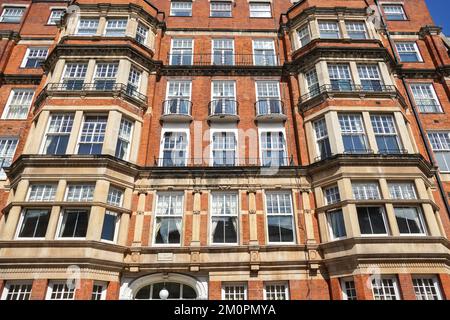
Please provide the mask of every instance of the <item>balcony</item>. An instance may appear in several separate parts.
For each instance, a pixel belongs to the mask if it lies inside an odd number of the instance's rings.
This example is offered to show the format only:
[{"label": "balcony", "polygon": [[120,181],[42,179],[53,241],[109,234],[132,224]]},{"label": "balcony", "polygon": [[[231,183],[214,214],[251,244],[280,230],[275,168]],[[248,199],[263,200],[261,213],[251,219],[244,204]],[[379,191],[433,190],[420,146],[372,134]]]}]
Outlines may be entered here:
[{"label": "balcony", "polygon": [[278,56],[274,54],[244,54],[222,53],[218,54],[210,53],[203,53],[199,54],[168,54],[167,64],[171,66],[215,66],[220,67],[247,66],[270,67],[274,67],[279,66]]},{"label": "balcony", "polygon": [[147,96],[140,93],[133,87],[125,84],[106,81],[100,81],[93,83],[72,82],[58,83],[50,83],[45,86],[36,99],[36,105],[40,105],[47,97],[69,97],[74,96],[83,97],[87,96],[100,97],[110,96],[114,98],[121,97],[134,103],[143,108],[147,108]]},{"label": "balcony", "polygon": [[396,87],[392,85],[373,84],[363,85],[357,85],[350,81],[342,81],[316,87],[308,93],[301,96],[299,100],[299,108],[301,111],[305,111],[329,98],[352,98],[356,97],[363,98],[391,98],[398,97],[402,105],[406,105],[402,96],[397,91]]},{"label": "balcony", "polygon": [[232,155],[224,154],[210,158],[206,157],[200,158],[190,158],[180,157],[175,154],[170,154],[169,152],[162,158],[154,158],[154,165],[160,167],[215,167],[219,168],[228,167],[255,167],[274,168],[290,166],[294,166],[294,161],[293,157],[277,156],[267,157],[263,159],[255,158],[239,158]]},{"label": "balcony", "polygon": [[255,103],[256,115],[256,120],[262,122],[279,122],[286,121],[287,117],[284,111],[284,105],[283,101],[275,99],[263,99],[265,100],[260,100]]},{"label": "balcony", "polygon": [[238,110],[238,102],[234,100],[226,99],[216,99],[218,100],[213,100],[209,102],[209,113],[208,120],[218,122],[234,122],[239,121]]},{"label": "balcony", "polygon": [[[357,149],[345,150],[343,154],[344,155],[349,155],[362,156],[366,155],[381,156],[398,156],[407,155],[409,154],[408,150],[400,148],[394,148],[392,149],[379,149],[377,153],[373,152],[375,151],[371,149]],[[336,156],[336,154],[334,154],[328,153],[330,154],[326,154],[316,157],[313,162],[317,162],[326,160],[332,158]]]},{"label": "balcony", "polygon": [[192,102],[186,99],[180,98],[176,98],[172,99],[166,100],[163,103],[163,113],[161,117],[161,121],[182,122],[188,122],[192,121],[191,111],[192,109]]}]

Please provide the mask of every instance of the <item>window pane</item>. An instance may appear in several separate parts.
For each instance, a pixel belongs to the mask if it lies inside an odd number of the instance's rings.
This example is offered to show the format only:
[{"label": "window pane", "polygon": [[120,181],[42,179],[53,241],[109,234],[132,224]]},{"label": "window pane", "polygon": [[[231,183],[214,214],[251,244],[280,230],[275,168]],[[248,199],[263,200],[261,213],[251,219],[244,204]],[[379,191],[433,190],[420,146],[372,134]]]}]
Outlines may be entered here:
[{"label": "window pane", "polygon": [[18,237],[24,238],[22,237],[37,238],[41,238],[45,237],[46,232],[50,214],[48,210],[38,210],[30,209],[25,212],[20,232]]}]

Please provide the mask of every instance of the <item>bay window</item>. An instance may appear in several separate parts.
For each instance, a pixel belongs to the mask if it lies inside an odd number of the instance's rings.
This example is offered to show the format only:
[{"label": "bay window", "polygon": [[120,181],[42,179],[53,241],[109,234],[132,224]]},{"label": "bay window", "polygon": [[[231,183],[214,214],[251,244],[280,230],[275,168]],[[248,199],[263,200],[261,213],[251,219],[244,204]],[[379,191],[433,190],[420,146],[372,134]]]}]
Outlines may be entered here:
[{"label": "bay window", "polygon": [[115,242],[117,238],[118,232],[119,217],[117,213],[109,210],[106,210],[103,221],[103,223],[101,235],[101,240],[112,242]]},{"label": "bay window", "polygon": [[331,186],[324,189],[324,194],[326,205],[330,205],[341,201],[339,189],[337,185],[333,185],[335,186]]},{"label": "bay window", "polygon": [[410,182],[392,182],[388,183],[388,185],[389,190],[391,199],[397,199],[406,200],[417,199],[416,191],[415,190],[414,183]]},{"label": "bay window", "polygon": [[138,97],[139,95],[139,88],[142,72],[134,67],[132,65],[129,75],[126,90],[127,94],[128,94],[133,97]]},{"label": "bay window", "polygon": [[66,201],[73,202],[85,202],[92,201],[93,199],[94,190],[95,186],[92,184],[71,184],[67,186]]},{"label": "bay window", "polygon": [[309,29],[309,25],[307,24],[298,29],[297,33],[301,48],[307,45],[311,40],[310,30]]},{"label": "bay window", "polygon": [[28,200],[29,201],[37,202],[50,201],[54,201],[56,193],[56,184],[32,184],[29,189]]},{"label": "bay window", "polygon": [[149,28],[142,24],[143,23],[138,23],[135,39],[138,43],[145,45],[147,41],[148,36]]},{"label": "bay window", "polygon": [[314,68],[305,73],[306,84],[307,82],[309,96],[312,98],[320,93],[320,87],[316,69]]},{"label": "bay window", "polygon": [[352,187],[353,195],[355,200],[377,200],[381,199],[378,183],[374,182],[352,182]]},{"label": "bay window", "polygon": [[351,39],[357,40],[360,39],[367,39],[367,33],[365,23],[364,21],[346,21],[345,23],[347,31],[347,33]]}]

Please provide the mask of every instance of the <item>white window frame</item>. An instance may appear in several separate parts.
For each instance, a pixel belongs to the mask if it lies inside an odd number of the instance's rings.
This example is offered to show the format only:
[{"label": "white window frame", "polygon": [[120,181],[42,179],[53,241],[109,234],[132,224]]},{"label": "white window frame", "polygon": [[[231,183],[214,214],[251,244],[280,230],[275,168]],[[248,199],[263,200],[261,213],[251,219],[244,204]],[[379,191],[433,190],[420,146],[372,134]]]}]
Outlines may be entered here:
[{"label": "white window frame", "polygon": [[[417,300],[443,300],[443,298],[439,281],[436,276],[432,275],[413,275],[413,286],[415,294]],[[436,295],[437,299],[428,299],[428,293],[427,295],[427,299],[417,299],[418,297],[416,289],[417,286],[415,285],[414,280],[421,280],[421,282],[420,287],[424,288],[423,280],[428,280],[433,282],[433,286],[435,291],[436,291]]]},{"label": "white window frame", "polygon": [[64,15],[66,11],[66,8],[51,8],[51,12],[49,16],[49,18],[47,22],[47,25],[55,25],[58,23],[54,23],[52,22],[54,18],[53,17],[54,13],[58,11],[62,11],[62,13],[59,19],[61,20],[61,19]]},{"label": "white window frame", "polygon": [[[354,279],[351,277],[345,277],[340,279],[341,288],[342,296],[343,300],[357,300],[356,285]],[[351,289],[355,290],[355,296],[350,299],[349,298],[347,291],[348,289],[353,290]],[[353,282],[354,288],[348,288],[346,284],[348,282]]]},{"label": "white window frame", "polygon": [[[170,16],[177,17],[192,17],[192,1],[171,1],[170,8]],[[179,9],[175,9],[174,11],[173,4],[176,3],[180,3],[189,4],[190,6],[190,15],[178,15],[174,14],[174,12]],[[184,9],[183,11],[187,11],[189,9],[185,8]]]},{"label": "white window frame", "polygon": [[[81,17],[78,19],[77,26],[75,33],[75,35],[80,36],[95,36],[99,31],[100,23],[99,18],[93,17],[89,17],[89,16],[87,17]],[[87,34],[80,34],[79,32],[82,19],[83,20],[97,21],[97,27],[95,31],[95,32]]]},{"label": "white window frame", "polygon": [[[282,281],[284,282],[265,282],[264,285],[263,290],[263,294],[264,300],[270,301],[267,296],[268,292],[267,291],[267,286],[284,286],[284,288],[285,300],[289,300],[289,283],[286,281]],[[280,299],[275,299],[278,300]]]},{"label": "white window frame", "polygon": [[[332,156],[333,154],[332,150],[331,149],[331,143],[329,137],[326,119],[327,118],[323,117],[313,121],[312,126],[314,131],[315,143],[316,153],[318,159],[319,157],[321,161],[322,160]],[[330,154],[328,155],[323,155],[326,156],[322,159],[321,151],[319,143],[323,141],[328,141],[328,146],[330,149]],[[323,124],[322,130],[318,130],[321,123]],[[322,135],[320,136],[317,134],[321,133]]]},{"label": "white window frame", "polygon": [[[86,118],[91,117],[99,117],[106,118],[106,120],[105,131],[103,135],[104,137],[102,143],[102,151],[104,146],[106,138],[106,127],[108,123],[108,120],[109,116],[106,112],[106,114],[93,114],[85,113],[83,116],[83,120],[79,129],[77,142],[76,149],[76,154],[78,154],[80,145],[81,144],[85,143],[86,144],[101,144],[97,142],[82,142],[81,139],[82,138],[84,125],[86,121]],[[100,121],[96,121],[96,130],[99,125]],[[94,133],[94,131],[88,134],[93,137]],[[94,155],[91,153],[89,153],[89,155]],[[101,150],[100,155],[102,152]]]},{"label": "white window frame", "polygon": [[[18,285],[23,286],[21,285],[31,286],[30,292],[26,291],[25,292],[29,295],[28,299],[20,299],[20,301],[31,300],[32,288],[33,281],[31,280],[5,280],[5,284],[1,295],[1,299],[0,300],[6,300],[11,289],[11,285]],[[19,301],[19,299],[12,299],[8,301]],[[19,290],[20,294],[22,293],[22,290]]]},{"label": "white window frame", "polygon": [[406,205],[397,205],[395,206],[394,207],[394,217],[395,215],[397,225],[398,225],[397,218],[397,214],[396,209],[399,208],[404,208],[408,209],[413,208],[416,212],[419,220],[420,228],[421,228],[423,232],[417,233],[401,233],[399,229],[399,235],[401,236],[405,236],[409,237],[414,236],[426,236],[428,235],[428,231],[424,216],[422,210],[419,206],[415,206],[411,205],[410,206]]},{"label": "white window frame", "polygon": [[[213,18],[228,18],[232,17],[232,1],[210,0],[210,17]],[[229,15],[221,16],[213,16],[213,12],[229,12]],[[222,8],[220,8],[221,6],[226,5],[228,8],[229,6],[229,11]],[[214,4],[215,5],[219,5],[219,9],[213,9]]]},{"label": "white window frame", "polygon": [[[110,17],[106,19],[105,28],[104,26],[103,36],[108,37],[125,37],[126,35],[128,23],[128,17]],[[110,25],[108,29],[108,23],[115,21],[121,21],[121,22],[125,21],[125,27],[123,28],[118,28],[117,26],[111,27]],[[123,34],[117,35],[118,31],[122,31],[123,29]],[[113,35],[109,35],[108,32],[111,32],[112,30]]]},{"label": "white window frame", "polygon": [[[30,58],[30,54],[31,50],[45,51],[46,52],[45,57],[43,57],[44,62],[48,55],[48,47],[28,47],[25,54],[21,64],[20,67],[22,68],[26,68],[27,63]],[[32,68],[27,68],[28,69],[39,69],[39,67],[34,67]]]},{"label": "white window frame", "polygon": [[260,164],[263,165],[264,161],[263,157],[262,138],[263,133],[282,133],[284,140],[284,159],[279,159],[279,165],[284,166],[289,164],[288,147],[288,145],[286,133],[284,126],[282,127],[274,127],[276,128],[268,127],[258,127],[258,134],[259,150],[259,154]]},{"label": "white window frame", "polygon": [[[78,208],[80,207],[68,207],[63,209],[62,209],[59,215],[58,222],[58,224],[56,232],[56,237],[54,237],[58,240],[63,240],[67,239],[72,240],[85,240],[87,235],[87,231],[89,227],[89,220],[91,213],[91,212],[90,208],[85,207]],[[65,215],[67,214],[66,211],[73,211],[71,210],[82,211],[86,211],[87,213],[88,218],[88,222],[86,230],[86,236],[84,237],[63,237],[60,235],[62,230],[62,225],[64,218]]]},{"label": "white window frame", "polygon": [[[98,286],[102,288],[102,290],[100,294],[100,299],[95,299],[98,300],[106,300],[107,289],[108,283],[104,281],[94,281],[93,285],[93,289],[91,290],[94,290],[94,286]],[[91,301],[92,299],[93,301],[92,296],[94,293],[94,291],[92,291],[91,296]]]},{"label": "white window frame", "polygon": [[[400,200],[413,200],[418,199],[415,184],[414,182],[395,182],[390,181],[392,182],[388,182],[389,195],[391,199]],[[408,196],[412,193],[413,197]],[[400,194],[397,197],[396,194]],[[406,189],[410,188],[410,190]]]},{"label": "white window frame", "polygon": [[[19,137],[1,136],[0,139],[0,147],[4,141],[5,143],[5,147],[6,145],[11,146],[13,146],[13,150],[10,155],[10,156],[7,154],[3,155],[4,148],[0,150],[3,153],[0,153],[0,160],[3,160],[3,161],[0,161],[0,180],[4,180],[6,179],[6,175],[3,169],[3,168],[4,160],[9,160],[12,163],[13,160],[16,152],[19,141]],[[9,147],[8,149],[5,150],[9,150]]]},{"label": "white window frame", "polygon": [[[299,47],[300,48],[304,47],[310,43],[312,39],[311,40],[311,35],[309,23],[307,23],[303,25],[296,30],[296,35],[298,39]],[[306,43],[304,44],[302,44],[302,40],[304,39],[308,39]],[[305,31],[306,29],[306,33]]]},{"label": "white window frame", "polygon": [[[159,191],[156,193],[154,209],[155,208],[153,223],[152,232],[152,238],[151,242],[153,246],[158,247],[181,247],[184,242],[184,233],[185,221],[184,216],[186,205],[185,203],[186,199],[184,191]],[[156,222],[158,217],[175,218],[181,219],[180,243],[156,243]],[[181,212],[178,214],[170,215],[158,214],[158,202],[161,195],[162,194],[173,196],[181,196]]]},{"label": "white window frame", "polygon": [[[55,113],[50,113],[50,115],[46,125],[46,129],[39,150],[39,154],[45,154],[45,147],[47,140],[50,136],[58,136],[67,135],[70,140],[70,136],[72,133],[73,127],[73,123],[75,115],[74,113],[65,113],[53,112]],[[68,132],[61,131],[61,128],[66,128],[61,124],[59,126],[58,132],[49,132],[52,119],[53,116],[56,116],[71,117],[72,123],[72,125],[70,131]],[[68,145],[67,144],[65,153],[67,153],[67,149]]]},{"label": "white window frame", "polygon": [[[214,65],[235,65],[235,43],[234,39],[228,38],[215,38],[211,39],[211,64]],[[221,64],[215,64],[215,50],[222,51],[221,53],[221,57],[227,56],[223,54],[225,50],[226,51],[232,50],[231,59],[232,57],[232,63],[230,64],[223,63]],[[230,41],[232,45],[231,48],[220,47],[216,48],[216,45],[217,41]],[[222,59],[224,62],[223,57]],[[216,80],[219,81],[221,80]]]},{"label": "white window frame", "polygon": [[120,222],[121,216],[119,213],[111,210],[105,210],[105,214],[104,217],[109,214],[110,215],[115,216],[114,235],[112,240],[103,239],[102,236],[103,230],[104,220],[103,218],[101,230],[100,239],[101,242],[110,243],[117,243],[117,241],[119,233]]},{"label": "white window frame", "polygon": [[[279,63],[278,58],[276,51],[275,43],[274,39],[270,38],[258,38],[252,40],[252,45],[253,65],[256,66],[278,66]],[[273,59],[273,65],[269,63],[267,64],[257,64],[257,55],[255,51],[256,50],[262,50],[266,51],[273,50],[273,55],[272,53]],[[258,49],[255,47],[255,43],[259,41],[270,43],[270,44],[272,48],[268,49]],[[257,81],[260,82],[264,82],[262,81]],[[266,55],[263,56],[266,57]]]},{"label": "white window frame", "polygon": [[[397,300],[401,300],[399,290],[397,278],[396,276],[382,276],[374,278],[375,281],[381,281],[381,287],[384,288],[383,280],[389,280],[389,278],[392,282],[396,299]],[[375,299],[375,295],[373,283],[372,282],[371,287],[374,300],[378,300],[380,299]]]},{"label": "white window frame", "polygon": [[[347,32],[347,33],[351,39],[356,40],[365,40],[369,38],[369,37],[366,24],[365,21],[361,20],[345,20],[345,24]],[[364,32],[364,37],[363,39],[355,38],[351,38],[350,34],[353,33],[361,33]],[[357,30],[356,28],[352,29],[354,27],[350,28],[348,27],[351,26],[355,26],[358,25],[362,25],[364,30]]]},{"label": "white window frame", "polygon": [[[37,182],[39,183],[32,183],[29,185],[26,198],[28,202],[47,202],[54,201],[56,196],[57,184],[58,183],[41,183]],[[40,196],[38,200],[32,200],[31,198],[31,194],[33,187],[44,187],[43,191],[41,192],[43,196]],[[49,189],[51,194],[54,195],[49,199],[44,199],[45,190],[46,190]]]},{"label": "white window frame", "polygon": [[[214,147],[213,138],[214,134],[219,133],[230,133],[234,134],[235,140],[235,144],[234,155],[235,153],[234,161],[234,165],[222,165],[225,167],[239,166],[239,144],[238,129],[236,128],[213,128],[215,129],[210,129],[210,159],[209,164],[214,167],[214,152],[212,151],[215,151]],[[222,151],[224,150],[223,148]]]},{"label": "white window frame", "polygon": [[[252,18],[272,18],[272,6],[270,2],[266,1],[253,1],[249,2],[249,17]],[[255,6],[261,8],[264,6],[269,7],[269,10],[263,10],[259,9],[255,10]],[[255,12],[260,13],[265,13],[263,14],[256,14],[255,16]]]},{"label": "white window frame", "polygon": [[[27,211],[32,210],[43,211],[47,211],[49,216],[49,220],[50,220],[51,212],[51,208],[36,208],[31,207],[27,208],[24,208],[21,212],[20,216],[15,233],[14,239],[17,240],[33,240],[31,241],[38,240],[45,240],[45,234],[44,237],[20,237],[20,232],[23,226],[23,225]],[[50,223],[50,221],[48,221],[47,226],[47,231]]]},{"label": "white window frame", "polygon": [[[264,190],[263,202],[265,217],[265,233],[266,241],[268,245],[293,245],[297,243],[297,229],[296,210],[294,206],[294,198],[291,190],[283,189],[285,190]],[[269,222],[268,220],[269,216],[291,216],[293,239],[292,241],[280,242],[279,241],[275,242],[270,241],[269,234]],[[267,197],[267,193],[278,194],[289,194],[290,199],[290,203],[292,212],[290,213],[274,213],[268,214]]]},{"label": "white window frame", "polygon": [[[433,84],[431,83],[409,83],[409,88],[412,94],[414,101],[414,103],[420,113],[443,113],[442,106],[440,100],[437,95]],[[428,107],[430,107],[430,105],[421,105],[417,102],[418,98],[414,93],[416,90],[412,89],[417,86],[417,87],[421,87],[420,91],[423,93],[425,89],[430,91],[431,95],[431,97],[427,97],[425,98],[421,97],[418,99],[424,100],[426,99],[433,100],[436,104],[432,106],[436,107],[437,111],[420,110],[423,106]]]},{"label": "white window frame", "polygon": [[[429,131],[427,135],[435,157],[437,162],[437,154],[435,153],[439,153],[446,154],[450,160],[450,131]],[[444,173],[446,173],[450,172],[450,161],[445,161],[447,165],[448,168],[444,169],[439,166],[439,170]],[[439,148],[437,149],[434,148],[434,144],[430,138],[430,135],[433,135],[437,138],[433,138],[433,140],[439,140]],[[445,135],[447,137],[442,137]],[[448,142],[444,140],[449,140]],[[445,157],[444,160],[446,160]]]},{"label": "white window frame", "polygon": [[[395,42],[395,49],[397,53],[398,57],[401,62],[406,63],[418,63],[423,62],[423,59],[418,46],[416,42],[414,41],[397,41],[399,42]],[[402,61],[401,58],[401,53],[412,53],[414,52],[415,53],[417,57],[417,61]],[[399,51],[399,45],[412,45],[414,50],[415,51]]]},{"label": "white window frame", "polygon": [[[132,146],[134,130],[134,122],[126,118],[122,117],[120,124],[117,140],[116,147],[116,149],[120,141],[129,143],[127,148],[126,153],[123,158],[120,158],[121,160],[128,161],[130,157]],[[124,122],[128,122],[130,125],[130,131],[128,139],[124,136],[123,135],[121,136],[123,125]],[[115,151],[115,156],[116,154],[116,150]]]},{"label": "white window frame", "polygon": [[[344,212],[342,208],[338,208],[340,209],[331,210],[327,211],[326,214],[326,222],[327,222],[330,239],[331,241],[335,241],[345,239],[347,238],[347,232],[345,224]],[[344,229],[345,235],[339,237],[335,237],[331,221],[330,216],[337,213],[337,212],[341,212],[343,225]]]},{"label": "white window frame", "polygon": [[[93,201],[94,197],[95,188],[95,184],[93,183],[87,183],[81,182],[79,183],[69,183],[66,188],[64,197],[64,201],[69,202],[89,202]],[[73,200],[69,200],[69,191],[71,187],[74,187],[72,186],[81,187],[80,197],[86,189],[87,190],[91,188],[89,187],[92,187],[92,199],[82,200],[84,199]]]},{"label": "white window frame", "polygon": [[[335,20],[318,20],[317,23],[318,28],[319,36],[322,39],[341,39],[342,37],[342,31],[340,30],[339,21]],[[337,34],[337,38],[326,37],[322,37],[322,32],[329,34],[334,33],[332,34]],[[326,29],[321,29],[321,25],[326,25]],[[336,26],[336,29],[332,28],[330,28],[331,25]]]},{"label": "white window frame", "polygon": [[[363,234],[360,229],[361,238],[362,237],[385,237],[390,235],[390,228],[385,207],[381,205],[361,205],[356,207],[359,208],[368,208],[370,207],[379,208],[380,210],[384,225],[385,231],[385,233],[373,233]],[[360,228],[358,213],[357,216],[358,227]]]},{"label": "white window frame", "polygon": [[221,290],[222,294],[222,300],[227,301],[238,301],[241,299],[226,299],[226,289],[227,287],[231,287],[233,288],[233,292],[232,294],[235,298],[237,294],[236,295],[235,288],[238,287],[243,287],[244,289],[244,293],[243,291],[244,297],[241,301],[243,300],[247,300],[248,298],[248,291],[247,284],[243,282],[224,282],[223,281]]},{"label": "white window frame", "polygon": [[[0,22],[3,23],[18,23],[22,22],[23,17],[27,9],[27,7],[25,6],[20,6],[13,4],[7,4],[3,6],[1,15],[0,16]],[[4,21],[5,14],[8,9],[12,10],[17,9],[15,10],[21,9],[23,10],[22,13],[17,21]]]},{"label": "white window frame", "polygon": [[[150,30],[150,28],[146,25],[141,22],[138,22],[138,24],[136,30],[135,40],[139,43],[145,46],[147,46],[148,37]],[[137,39],[139,37],[143,37],[143,38],[142,42]],[[139,31],[140,29],[145,31],[145,34]]]},{"label": "white window frame", "polygon": [[[339,186],[336,184],[328,186],[324,188],[323,189],[323,193],[325,201],[324,201],[326,205],[329,205],[337,203],[341,201],[340,194]],[[328,191],[333,191],[332,193],[326,192]],[[332,196],[331,197],[329,200],[328,195]],[[334,198],[333,201],[330,201],[331,198]]]},{"label": "white window frame", "polygon": [[[11,88],[9,96],[3,112],[1,119],[6,120],[26,120],[28,117],[30,110],[32,104],[34,99],[35,94],[35,90],[31,89],[23,88]],[[25,116],[15,117],[12,118],[8,117],[11,108],[11,104],[16,93],[19,94],[21,93],[29,95],[31,92],[31,97],[29,105],[27,107],[27,111]]]},{"label": "white window frame", "polygon": [[[210,194],[209,210],[210,214],[209,223],[209,241],[211,245],[216,246],[230,246],[239,245],[240,241],[240,201],[241,199],[238,192],[231,192],[212,191]],[[236,242],[226,242],[222,243],[213,241],[213,236],[211,225],[212,227],[212,222],[214,217],[234,217],[236,220]],[[221,196],[226,195],[232,195],[236,197],[236,212],[230,215],[218,214],[213,212],[213,208],[212,204],[214,200],[213,200],[215,195]]]},{"label": "white window frame", "polygon": [[[107,199],[107,203],[112,206],[121,207],[122,207],[123,203],[124,195],[124,190],[118,187],[111,185],[108,191]],[[112,197],[117,198],[117,196],[119,197],[119,201],[118,202],[114,201],[110,201]]]},{"label": "white window frame", "polygon": [[[376,200],[381,200],[382,196],[380,191],[380,187],[378,181],[353,181],[351,182],[352,186],[352,190],[353,198],[355,200],[365,201]],[[376,191],[377,195],[375,198],[370,196],[371,195],[372,187],[377,187],[374,190]],[[363,193],[363,197],[358,197],[356,193],[355,194],[355,189],[359,190],[358,191],[358,194]]]},{"label": "white window frame", "polygon": [[72,298],[68,299],[52,299],[51,297],[53,293],[54,287],[54,285],[60,285],[64,284],[66,290],[66,288],[70,290],[67,286],[67,281],[69,280],[62,280],[58,281],[56,280],[52,280],[50,281],[49,281],[46,294],[46,300],[75,300],[76,288],[73,289]]},{"label": "white window frame", "polygon": [[[194,45],[195,47],[195,42],[193,38],[185,38],[175,37],[171,39],[169,65],[194,65],[194,54],[195,50]],[[190,48],[189,47],[176,47],[174,48],[174,42],[177,40],[190,40],[191,44]],[[172,60],[174,55],[174,49],[179,51],[180,51],[179,55],[182,57],[181,60],[181,64],[174,64]],[[191,52],[190,53],[190,63],[188,64],[183,64],[183,57],[189,54],[184,51],[189,51],[189,50],[189,48]]]},{"label": "white window frame", "polygon": [[[387,21],[405,21],[408,19],[403,6],[401,3],[387,3],[382,5],[383,12],[385,16]],[[396,10],[399,11],[395,14],[399,15],[403,15],[403,19],[388,19],[388,15],[390,15],[386,12],[386,8],[388,7],[392,8],[390,9],[397,7],[395,8],[399,8],[402,10]],[[392,12],[391,13],[392,15]]]},{"label": "white window frame", "polygon": [[185,151],[186,155],[184,163],[184,166],[187,166],[189,164],[190,154],[190,129],[188,128],[167,127],[163,127],[161,134],[160,146],[159,155],[159,163],[158,165],[162,167],[164,166],[164,144],[165,134],[170,132],[173,133],[178,133],[185,134],[186,138],[186,149]]}]

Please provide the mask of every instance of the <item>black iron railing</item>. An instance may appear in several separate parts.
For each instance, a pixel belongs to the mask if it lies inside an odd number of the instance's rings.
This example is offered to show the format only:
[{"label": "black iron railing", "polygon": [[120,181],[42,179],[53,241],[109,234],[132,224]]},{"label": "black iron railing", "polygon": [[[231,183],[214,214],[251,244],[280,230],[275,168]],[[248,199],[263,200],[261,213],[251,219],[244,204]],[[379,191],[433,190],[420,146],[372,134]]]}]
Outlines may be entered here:
[{"label": "black iron railing", "polygon": [[271,115],[275,114],[284,115],[284,102],[280,100],[276,99],[261,99],[263,100],[258,100],[255,104],[256,112],[257,116],[266,115]]},{"label": "black iron railing", "polygon": [[209,114],[210,116],[219,115],[238,115],[238,103],[236,100],[224,99],[217,99],[209,102],[208,109],[209,107]]},{"label": "black iron railing", "polygon": [[188,53],[178,54],[168,54],[167,64],[174,66],[187,66],[191,65],[196,66],[260,66],[269,67],[278,66],[279,64],[278,56],[274,54],[249,54],[215,53],[193,54],[186,54]]},{"label": "black iron railing", "polygon": [[73,82],[61,83],[49,83],[44,90],[49,91],[74,92],[94,92],[115,93],[119,93],[138,100],[143,103],[147,103],[147,96],[140,93],[132,86],[120,83],[109,82],[105,81],[90,83],[78,83]]},{"label": "black iron railing", "polygon": [[293,156],[287,157],[274,157],[262,159],[258,158],[253,158],[217,157],[207,158],[209,157],[197,158],[192,158],[172,157],[168,156],[161,158],[154,158],[154,165],[161,167],[192,167],[199,166],[222,167],[251,166],[272,167],[293,166],[294,164]]},{"label": "black iron railing", "polygon": [[301,96],[300,99],[300,103],[307,101],[321,94],[326,93],[380,93],[396,93],[396,87],[392,85],[356,85],[351,82],[341,82],[334,84],[328,84],[319,86],[312,90],[308,93]]},{"label": "black iron railing", "polygon": [[180,98],[175,98],[173,99],[165,100],[163,103],[163,115],[183,115],[190,116],[191,114],[192,106],[192,102],[186,99]]}]

